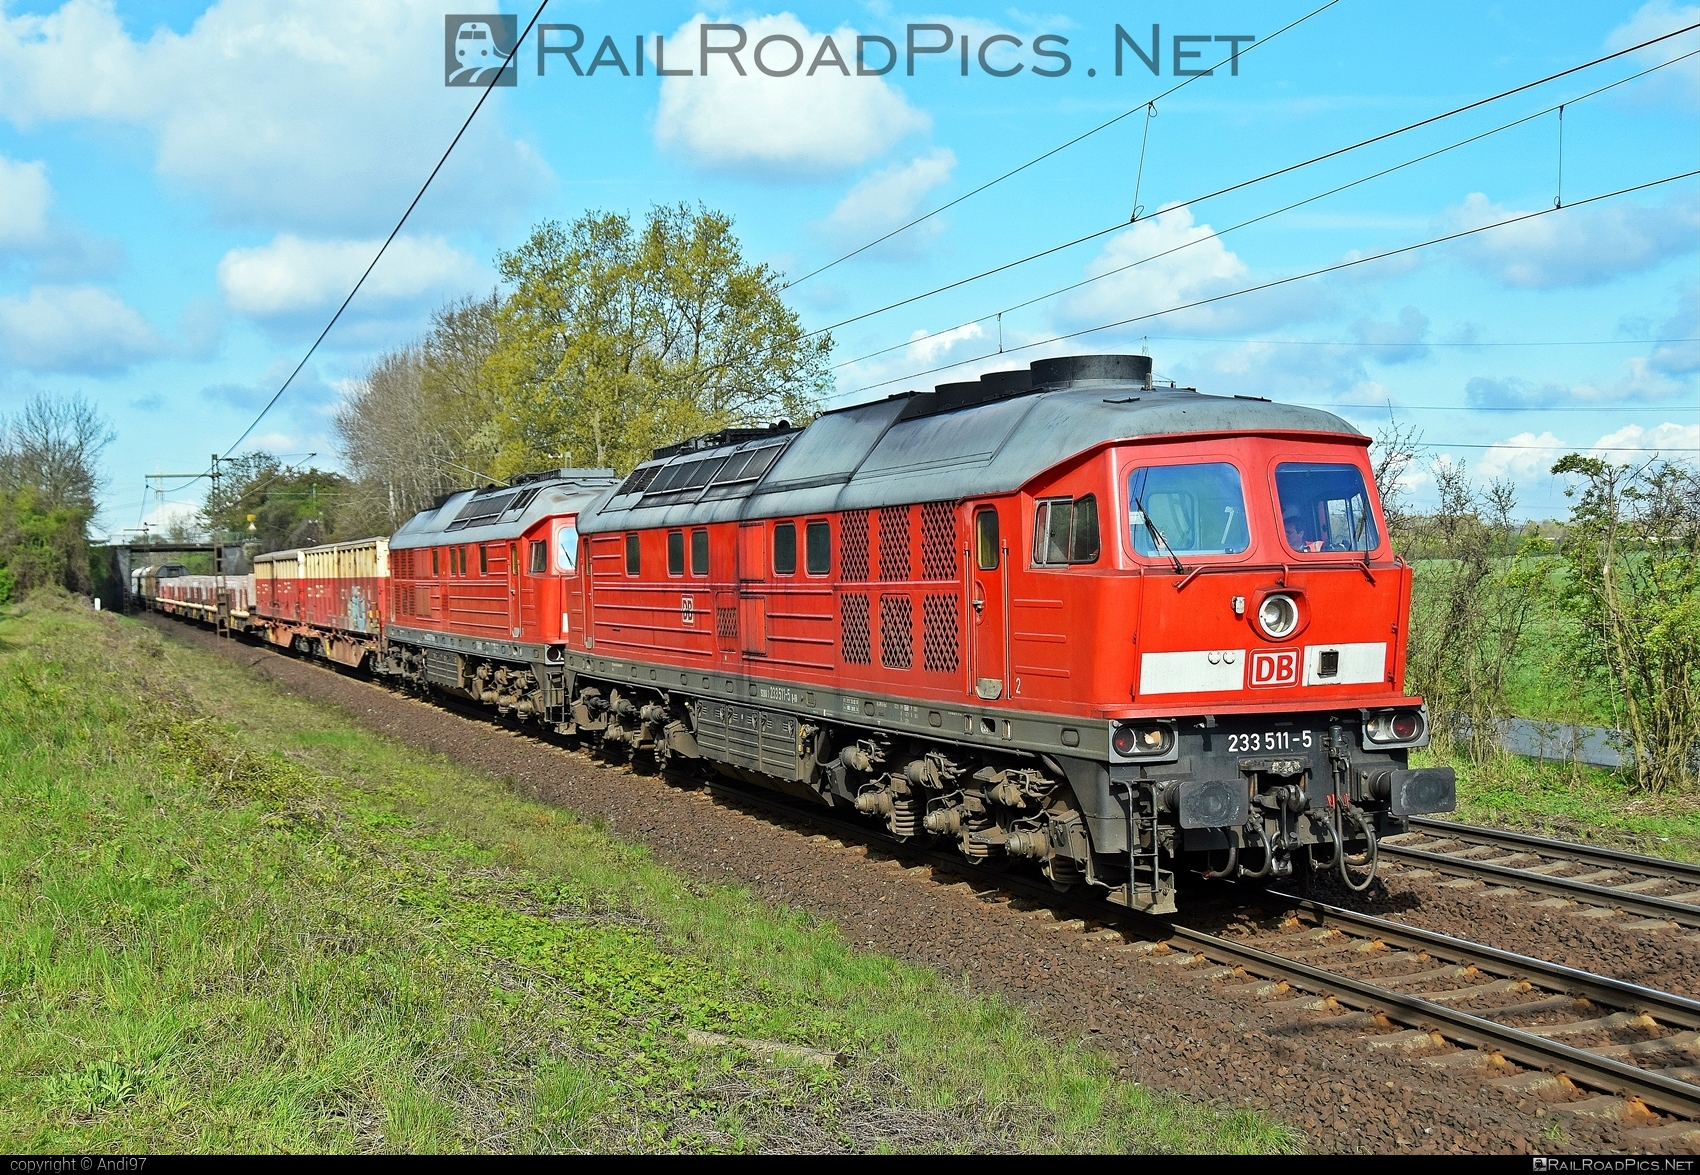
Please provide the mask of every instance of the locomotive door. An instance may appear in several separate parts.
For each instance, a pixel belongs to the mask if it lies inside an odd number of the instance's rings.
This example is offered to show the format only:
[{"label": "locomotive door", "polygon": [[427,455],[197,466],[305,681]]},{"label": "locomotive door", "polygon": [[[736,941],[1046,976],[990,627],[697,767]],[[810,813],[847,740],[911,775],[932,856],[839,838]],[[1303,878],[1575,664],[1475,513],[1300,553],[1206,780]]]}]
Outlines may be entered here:
[{"label": "locomotive door", "polygon": [[1001,534],[999,514],[995,504],[981,504],[974,507],[969,572],[972,692],[981,700],[997,700],[1006,694],[1007,666],[1007,602],[1008,546]]},{"label": "locomotive door", "polygon": [[511,636],[517,640],[522,634],[520,611],[520,566],[517,542],[510,542],[508,549],[507,568],[509,625]]},{"label": "locomotive door", "polygon": [[741,523],[737,532],[737,572],[739,581],[738,614],[738,627],[742,638],[740,651],[746,656],[765,656],[767,652],[767,621],[764,585],[768,570],[767,524],[763,522]]}]

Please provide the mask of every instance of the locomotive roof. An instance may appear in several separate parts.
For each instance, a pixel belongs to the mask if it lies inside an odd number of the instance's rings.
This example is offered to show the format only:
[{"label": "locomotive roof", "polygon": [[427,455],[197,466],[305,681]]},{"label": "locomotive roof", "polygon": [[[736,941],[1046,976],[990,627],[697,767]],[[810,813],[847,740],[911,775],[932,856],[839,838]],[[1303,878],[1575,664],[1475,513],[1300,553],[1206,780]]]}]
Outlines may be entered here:
[{"label": "locomotive roof", "polygon": [[490,486],[453,493],[435,507],[417,513],[390,538],[390,550],[400,550],[460,542],[487,542],[519,537],[542,517],[583,510],[616,483],[613,469],[571,469],[540,477],[530,476],[508,486]]},{"label": "locomotive roof", "polygon": [[825,413],[804,430],[661,456],[640,466],[577,524],[582,533],[945,501],[1013,492],[1060,462],[1105,442],[1186,433],[1312,432],[1361,436],[1357,429],[1331,413],[1254,398],[1203,395],[1194,389],[1151,387],[1149,357],[1109,355],[1040,360],[1029,370],[992,373],[976,383],[943,384],[930,393],[909,393]]}]

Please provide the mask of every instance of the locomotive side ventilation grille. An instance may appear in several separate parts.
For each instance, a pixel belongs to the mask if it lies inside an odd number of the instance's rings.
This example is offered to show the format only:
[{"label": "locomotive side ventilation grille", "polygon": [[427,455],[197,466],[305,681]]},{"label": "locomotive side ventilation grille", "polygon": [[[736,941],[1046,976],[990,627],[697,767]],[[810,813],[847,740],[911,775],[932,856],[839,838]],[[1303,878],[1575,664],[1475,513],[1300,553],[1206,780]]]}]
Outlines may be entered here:
[{"label": "locomotive side ventilation grille", "polygon": [[953,672],[959,667],[959,632],[957,607],[959,600],[953,595],[926,595],[923,600],[923,665],[925,670],[932,672]]},{"label": "locomotive side ventilation grille", "polygon": [[928,580],[949,580],[956,577],[957,560],[954,510],[949,502],[934,502],[921,505],[921,550],[922,578]]},{"label": "locomotive side ventilation grille", "polygon": [[840,526],[841,566],[842,577],[845,581],[864,582],[869,579],[869,512],[865,510],[856,510],[843,513]]},{"label": "locomotive side ventilation grille", "polygon": [[908,581],[911,577],[910,534],[909,508],[904,505],[879,508],[879,578],[887,582]]},{"label": "locomotive side ventilation grille", "polygon": [[906,670],[912,667],[913,633],[913,614],[912,601],[908,595],[881,595],[880,638],[881,663],[885,668]]},{"label": "locomotive side ventilation grille", "polygon": [[853,665],[867,665],[871,663],[870,618],[870,600],[868,595],[863,593],[846,593],[841,596],[841,634],[840,645],[844,662]]},{"label": "locomotive side ventilation grille", "polygon": [[735,606],[731,607],[717,606],[715,610],[717,640],[730,647],[738,640],[738,610]]},{"label": "locomotive side ventilation grille", "polygon": [[409,549],[392,553],[391,559],[392,567],[392,577],[404,579],[414,579],[413,568],[413,550]]}]

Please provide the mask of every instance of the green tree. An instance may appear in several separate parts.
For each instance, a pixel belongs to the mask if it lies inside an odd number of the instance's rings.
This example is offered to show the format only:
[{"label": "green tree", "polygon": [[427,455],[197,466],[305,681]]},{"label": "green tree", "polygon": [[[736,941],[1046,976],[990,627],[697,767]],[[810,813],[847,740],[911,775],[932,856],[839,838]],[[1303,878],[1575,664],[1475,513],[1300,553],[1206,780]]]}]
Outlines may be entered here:
[{"label": "green tree", "polygon": [[1572,669],[1580,677],[1606,678],[1634,757],[1636,783],[1652,792],[1695,784],[1695,747],[1700,738],[1700,473],[1663,461],[1630,468],[1571,453],[1552,467],[1555,474],[1572,474],[1579,480],[1565,491],[1573,500],[1569,530],[1559,550],[1566,568],[1561,604],[1577,621],[1568,654]]},{"label": "green tree", "polygon": [[30,399],[13,419],[0,419],[0,603],[39,587],[55,585],[74,592],[87,592],[90,585],[87,527],[95,515],[99,456],[115,434],[94,405],[79,395],[58,398],[41,395]]},{"label": "green tree", "polygon": [[348,496],[343,527],[347,535],[390,533],[443,492],[488,478],[496,442],[493,421],[497,399],[486,385],[485,364],[495,348],[498,299],[492,296],[455,301],[437,311],[423,341],[382,355],[339,409],[335,422],[341,456],[358,483]]},{"label": "green tree", "polygon": [[289,466],[273,455],[260,450],[225,461],[218,491],[209,490],[203,512],[216,537],[257,542],[261,552],[316,545],[343,537],[365,537],[342,534],[338,526],[341,507],[352,484],[344,475],[309,467],[304,470]]},{"label": "green tree", "polygon": [[811,415],[829,384],[830,335],[808,336],[781,297],[781,276],[766,265],[746,262],[728,216],[683,204],[652,209],[638,229],[626,215],[591,212],[566,227],[552,221],[537,226],[522,246],[497,258],[508,291],[498,310],[496,346],[485,364],[495,442],[492,472],[499,476],[566,463],[629,469],[656,447],[718,428],[766,423],[780,416],[800,419]]}]

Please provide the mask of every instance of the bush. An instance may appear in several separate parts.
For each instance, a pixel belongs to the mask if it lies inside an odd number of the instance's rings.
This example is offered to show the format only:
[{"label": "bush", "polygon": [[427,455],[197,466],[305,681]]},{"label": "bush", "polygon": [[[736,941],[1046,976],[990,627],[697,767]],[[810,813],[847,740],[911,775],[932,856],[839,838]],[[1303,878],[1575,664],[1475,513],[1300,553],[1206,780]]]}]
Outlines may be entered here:
[{"label": "bush", "polygon": [[1693,787],[1700,772],[1694,757],[1700,734],[1700,473],[1664,462],[1628,468],[1572,453],[1553,467],[1554,474],[1571,474],[1580,480],[1565,492],[1574,499],[1569,532],[1559,551],[1566,568],[1560,604],[1576,621],[1565,649],[1567,664],[1578,680],[1603,679],[1609,686],[1616,720],[1633,754],[1636,785],[1648,791]]}]

